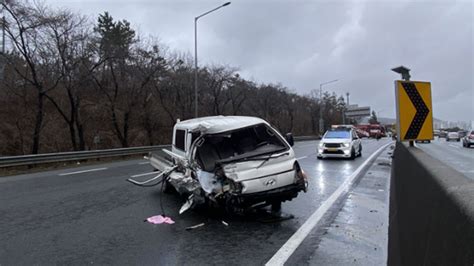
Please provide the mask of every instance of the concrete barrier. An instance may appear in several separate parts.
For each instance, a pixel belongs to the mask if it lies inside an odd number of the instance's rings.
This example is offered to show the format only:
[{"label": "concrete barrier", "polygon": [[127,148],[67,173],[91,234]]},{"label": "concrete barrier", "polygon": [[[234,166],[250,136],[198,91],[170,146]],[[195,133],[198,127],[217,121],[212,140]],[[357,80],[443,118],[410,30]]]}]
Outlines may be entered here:
[{"label": "concrete barrier", "polygon": [[415,147],[406,147],[404,144],[397,142],[392,163],[392,173],[390,193],[389,240],[388,255],[388,265],[474,265],[474,182],[455,170]]}]

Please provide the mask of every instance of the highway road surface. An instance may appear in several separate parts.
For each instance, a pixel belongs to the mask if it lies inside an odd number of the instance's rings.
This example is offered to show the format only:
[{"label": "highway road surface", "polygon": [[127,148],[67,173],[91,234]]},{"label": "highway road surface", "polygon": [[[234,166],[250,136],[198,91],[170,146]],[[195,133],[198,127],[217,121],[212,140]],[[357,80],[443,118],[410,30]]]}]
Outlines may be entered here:
[{"label": "highway road surface", "polygon": [[[309,192],[300,194],[294,201],[283,203],[282,209],[284,213],[294,215],[294,219],[279,222],[263,223],[259,214],[248,217],[233,217],[208,211],[189,211],[179,216],[178,211],[183,201],[177,195],[160,193],[159,187],[146,188],[136,187],[124,180],[129,177],[144,178],[152,176],[152,167],[144,160],[132,160],[0,178],[0,265],[90,264],[135,265],[207,265],[211,264],[240,265],[262,265],[271,259],[312,215],[323,207],[329,207],[323,219],[315,228],[311,228],[312,238],[305,240],[303,257],[297,258],[301,252],[295,252],[290,260],[302,264],[313,263],[318,256],[324,256],[325,252],[316,252],[318,244],[325,233],[325,229],[336,217],[339,222],[346,220],[340,214],[351,209],[344,207],[344,200],[331,202],[331,195],[341,189],[347,180],[354,177],[354,173],[372,154],[391,140],[363,140],[363,156],[354,160],[316,160],[317,141],[296,142],[294,148],[301,165],[309,177]],[[161,214],[160,200],[165,211],[176,223],[172,224],[153,225],[143,221],[148,217]],[[189,231],[184,228],[204,222],[204,227]],[[368,187],[359,189],[365,191],[373,189]],[[328,241],[322,241],[329,248]],[[334,252],[346,252],[340,249]]]},{"label": "highway road surface", "polygon": [[418,143],[415,145],[433,157],[441,161],[462,173],[469,178],[474,179],[474,146],[467,148],[462,146],[462,142],[451,141],[447,142],[444,138],[437,138],[430,143]]}]

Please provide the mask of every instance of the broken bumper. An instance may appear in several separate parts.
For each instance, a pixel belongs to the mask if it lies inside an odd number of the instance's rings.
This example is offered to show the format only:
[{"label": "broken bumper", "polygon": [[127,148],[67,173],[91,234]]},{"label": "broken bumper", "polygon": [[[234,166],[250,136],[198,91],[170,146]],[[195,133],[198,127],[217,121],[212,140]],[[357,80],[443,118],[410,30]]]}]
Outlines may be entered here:
[{"label": "broken bumper", "polygon": [[253,205],[264,202],[281,202],[285,201],[290,200],[296,197],[300,191],[306,191],[307,185],[306,181],[300,181],[300,182],[293,184],[270,190],[259,192],[247,194],[235,194],[231,195],[231,199],[233,203],[241,206],[250,207]]}]

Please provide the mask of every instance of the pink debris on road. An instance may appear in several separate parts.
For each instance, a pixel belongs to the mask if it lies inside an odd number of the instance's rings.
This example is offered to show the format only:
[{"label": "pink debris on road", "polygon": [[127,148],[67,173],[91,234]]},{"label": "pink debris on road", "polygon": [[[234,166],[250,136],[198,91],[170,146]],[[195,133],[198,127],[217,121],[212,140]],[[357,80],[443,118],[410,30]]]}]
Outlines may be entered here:
[{"label": "pink debris on road", "polygon": [[164,223],[169,224],[174,224],[175,222],[169,217],[165,217],[161,215],[156,215],[158,216],[153,216],[146,219],[149,223],[156,224],[160,224]]}]

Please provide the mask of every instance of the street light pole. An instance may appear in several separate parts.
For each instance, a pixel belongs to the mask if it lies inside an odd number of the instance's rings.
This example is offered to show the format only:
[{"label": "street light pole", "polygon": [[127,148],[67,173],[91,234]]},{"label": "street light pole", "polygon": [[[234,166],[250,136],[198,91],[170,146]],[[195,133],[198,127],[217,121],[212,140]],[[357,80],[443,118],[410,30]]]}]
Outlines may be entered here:
[{"label": "street light pole", "polygon": [[320,100],[319,115],[320,119],[319,120],[319,131],[320,135],[322,135],[324,130],[324,122],[322,114],[323,114],[322,109],[323,105],[322,98],[322,86],[328,84],[339,81],[337,80],[338,79],[326,82],[320,84]]},{"label": "street light pole", "polygon": [[194,44],[195,44],[194,50],[195,54],[195,65],[194,76],[195,102],[195,118],[199,117],[198,116],[198,67],[197,46],[197,23],[198,19],[204,16],[221,8],[231,4],[231,2],[226,2],[224,4],[204,13],[194,18],[194,34],[195,40]]},{"label": "street light pole", "polygon": [[198,72],[197,45],[197,18],[198,20],[197,16],[194,20],[195,42],[195,60],[194,79],[195,97],[195,118],[199,117],[198,116]]}]

